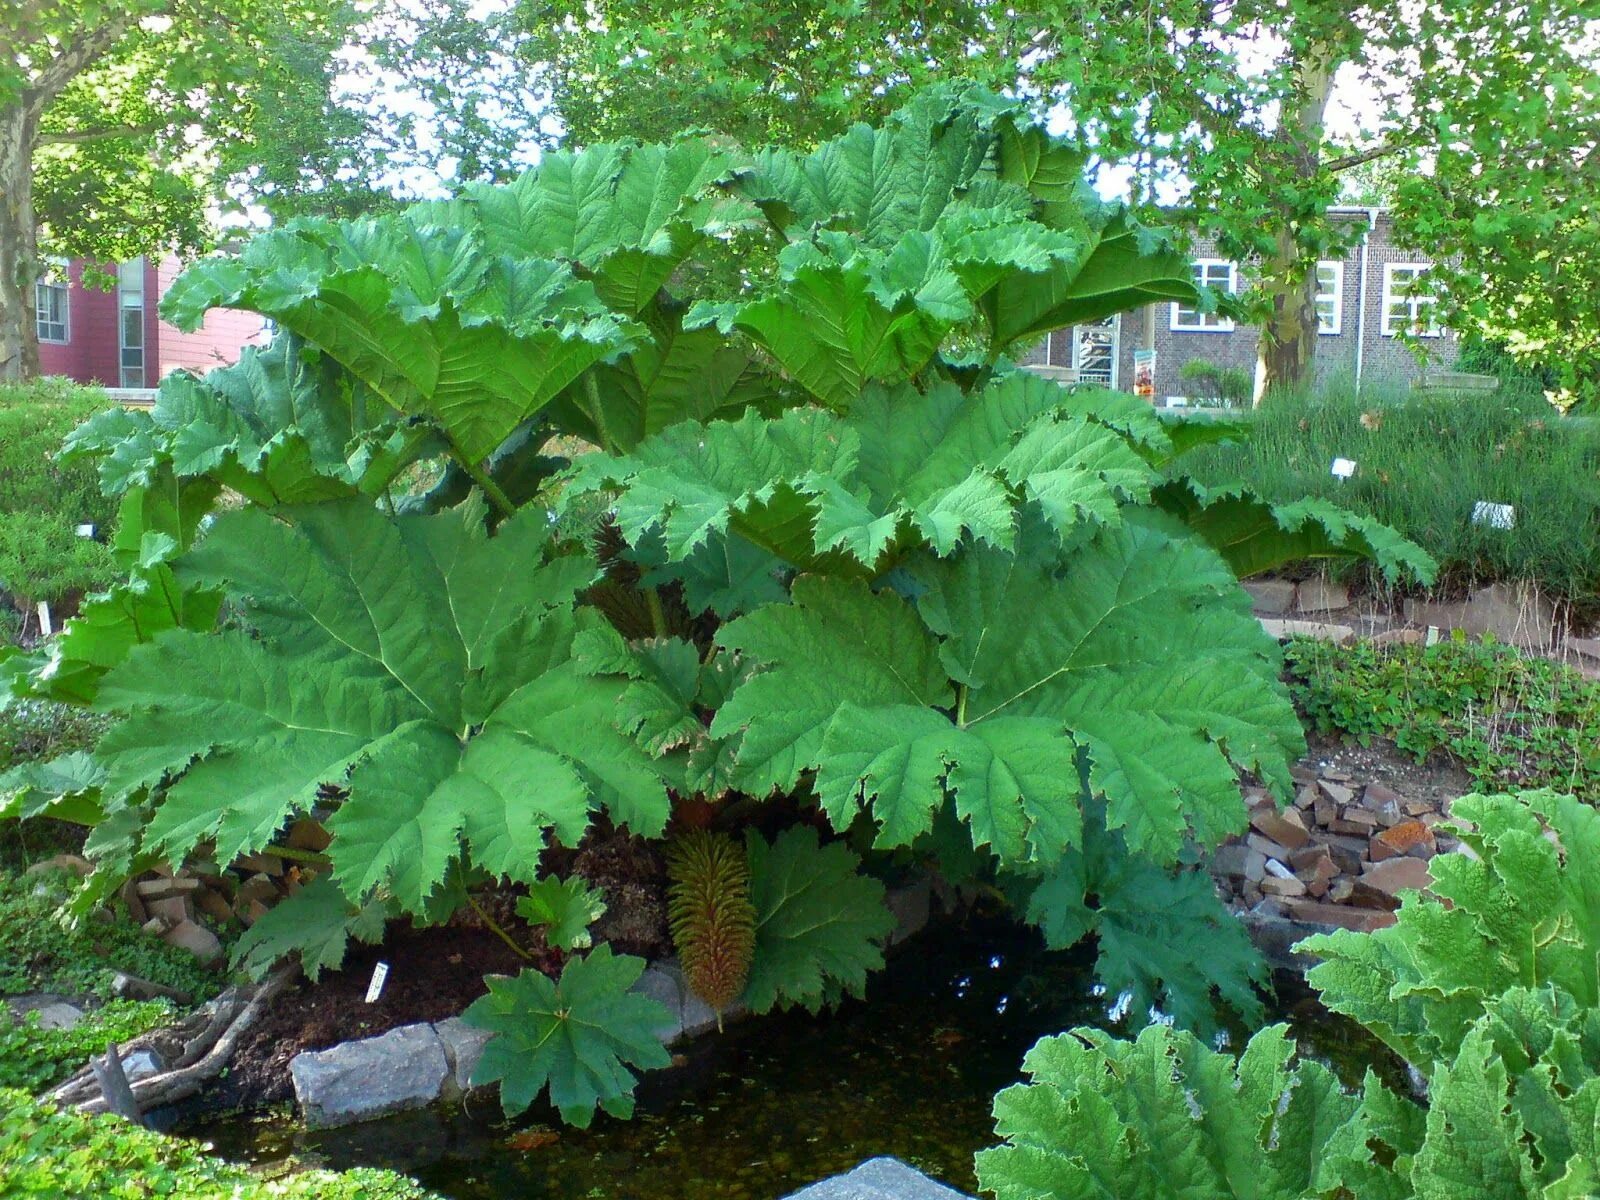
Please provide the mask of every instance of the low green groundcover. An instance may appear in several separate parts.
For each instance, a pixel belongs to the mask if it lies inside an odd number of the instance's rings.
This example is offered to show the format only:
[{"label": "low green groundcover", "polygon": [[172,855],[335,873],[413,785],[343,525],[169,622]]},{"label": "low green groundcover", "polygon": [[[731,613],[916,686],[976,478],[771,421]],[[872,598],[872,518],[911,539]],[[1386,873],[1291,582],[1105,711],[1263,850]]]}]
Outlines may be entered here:
[{"label": "low green groundcover", "polygon": [[89,1116],[44,1105],[19,1090],[0,1090],[0,1196],[95,1197],[101,1200],[130,1200],[172,1196],[192,1200],[425,1200],[431,1195],[404,1177],[389,1172],[361,1169],[343,1173],[314,1170],[276,1180],[263,1180],[243,1168],[209,1157],[199,1143],[157,1135],[113,1116]]},{"label": "low green groundcover", "polygon": [[1431,647],[1364,643],[1343,647],[1311,639],[1296,639],[1285,654],[1293,693],[1307,720],[1324,734],[1338,732],[1368,744],[1373,737],[1386,737],[1421,762],[1437,750],[1459,759],[1478,787],[1488,790],[1546,787],[1600,803],[1600,685],[1570,667],[1488,639],[1474,641],[1458,635]]}]

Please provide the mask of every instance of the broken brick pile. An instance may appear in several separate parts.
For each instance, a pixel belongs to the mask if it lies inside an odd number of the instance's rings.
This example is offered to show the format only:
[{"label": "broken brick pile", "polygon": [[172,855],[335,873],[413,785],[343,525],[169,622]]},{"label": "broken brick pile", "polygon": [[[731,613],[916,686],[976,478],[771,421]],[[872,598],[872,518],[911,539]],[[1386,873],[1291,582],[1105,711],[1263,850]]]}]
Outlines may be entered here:
[{"label": "broken brick pile", "polygon": [[1426,888],[1432,883],[1427,862],[1437,853],[1453,850],[1458,841],[1436,827],[1447,817],[1434,801],[1405,798],[1380,782],[1359,783],[1344,771],[1331,768],[1319,773],[1299,765],[1293,769],[1297,790],[1294,804],[1280,811],[1263,788],[1245,790],[1250,807],[1250,832],[1219,847],[1211,867],[1230,909],[1319,925],[1370,930],[1393,924],[1401,890]]}]

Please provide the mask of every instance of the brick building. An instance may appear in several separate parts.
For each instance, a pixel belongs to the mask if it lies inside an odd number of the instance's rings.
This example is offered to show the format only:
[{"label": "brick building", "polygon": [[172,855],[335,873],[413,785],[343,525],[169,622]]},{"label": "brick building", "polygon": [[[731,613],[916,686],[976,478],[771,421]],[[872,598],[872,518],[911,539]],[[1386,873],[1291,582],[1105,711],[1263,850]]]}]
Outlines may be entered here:
[{"label": "brick building", "polygon": [[244,345],[267,341],[265,325],[259,315],[214,309],[199,330],[186,334],[159,317],[158,303],[181,271],[181,263],[170,257],[159,263],[143,257],[117,266],[115,287],[102,289],[84,284],[84,261],[75,260],[36,286],[36,320],[42,373],[115,388],[152,389],[168,372],[181,367],[201,372],[236,361]]},{"label": "brick building", "polygon": [[[1330,210],[1335,219],[1356,224],[1360,234],[1344,258],[1318,264],[1319,331],[1312,370],[1317,381],[1340,375],[1364,384],[1406,385],[1427,370],[1452,366],[1458,346],[1455,334],[1430,320],[1432,301],[1424,283],[1428,260],[1396,244],[1391,214],[1382,208],[1343,207]],[[1254,376],[1259,330],[1171,303],[1155,305],[1155,394],[1157,401],[1187,394],[1179,369],[1193,359],[1241,369]],[[1134,351],[1142,345],[1143,311],[1127,313],[1094,326],[1076,326],[1056,331],[1028,357],[1027,363],[1074,369],[1080,379],[1100,381],[1122,390],[1132,391]],[[1213,244],[1201,239],[1193,248],[1197,280],[1223,291],[1241,291],[1248,281],[1240,267],[1217,256]],[[1429,357],[1424,364],[1396,335],[1404,329],[1416,332]]]}]

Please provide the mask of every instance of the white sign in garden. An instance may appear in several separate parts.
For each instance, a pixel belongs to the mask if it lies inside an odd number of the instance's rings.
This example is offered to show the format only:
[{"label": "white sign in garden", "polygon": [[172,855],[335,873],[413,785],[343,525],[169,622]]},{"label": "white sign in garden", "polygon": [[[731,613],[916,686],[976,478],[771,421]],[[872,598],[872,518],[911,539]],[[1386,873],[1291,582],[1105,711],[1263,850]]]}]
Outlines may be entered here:
[{"label": "white sign in garden", "polygon": [[365,1003],[370,1004],[375,1003],[379,998],[387,979],[390,968],[386,962],[379,962],[375,966],[365,997]]},{"label": "white sign in garden", "polygon": [[1341,479],[1349,479],[1354,475],[1357,469],[1357,464],[1355,460],[1341,457],[1335,457],[1332,463],[1330,474]]},{"label": "white sign in garden", "polygon": [[1512,505],[1479,500],[1474,505],[1471,519],[1473,524],[1486,524],[1495,529],[1509,530],[1515,528],[1515,510]]}]

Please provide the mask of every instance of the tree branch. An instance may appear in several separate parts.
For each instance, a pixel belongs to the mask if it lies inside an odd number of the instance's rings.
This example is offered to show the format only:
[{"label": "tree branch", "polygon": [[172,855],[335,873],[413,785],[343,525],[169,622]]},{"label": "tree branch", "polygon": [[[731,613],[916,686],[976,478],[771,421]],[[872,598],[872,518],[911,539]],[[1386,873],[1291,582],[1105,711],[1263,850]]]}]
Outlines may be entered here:
[{"label": "tree branch", "polygon": [[1327,161],[1323,165],[1324,169],[1335,173],[1355,167],[1399,151],[1408,144],[1404,139],[1387,140],[1367,149]]},{"label": "tree branch", "polygon": [[33,78],[24,95],[25,118],[36,123],[46,108],[70,82],[110,50],[136,23],[135,14],[125,10],[99,25],[83,30]]},{"label": "tree branch", "polygon": [[41,132],[36,139],[36,145],[78,144],[118,138],[139,137],[154,133],[162,127],[160,123],[153,122],[140,125],[130,125],[97,129],[54,132]]}]

